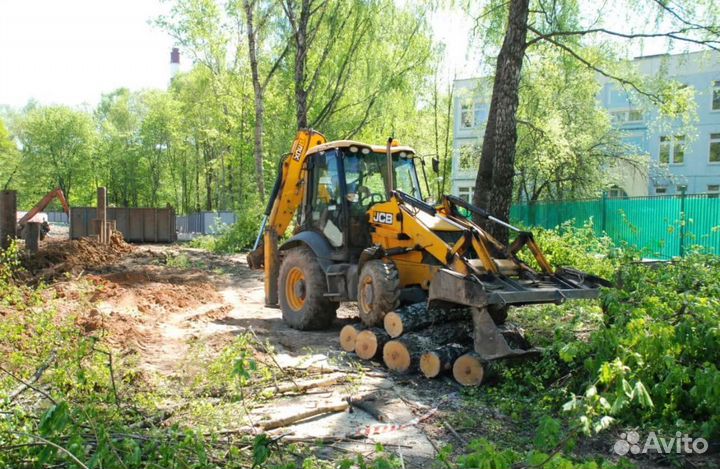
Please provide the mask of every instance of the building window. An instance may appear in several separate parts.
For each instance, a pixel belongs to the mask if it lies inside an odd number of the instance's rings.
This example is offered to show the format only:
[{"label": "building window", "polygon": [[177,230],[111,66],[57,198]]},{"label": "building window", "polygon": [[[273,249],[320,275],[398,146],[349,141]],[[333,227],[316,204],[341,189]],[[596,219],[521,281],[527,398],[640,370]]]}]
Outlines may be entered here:
[{"label": "building window", "polygon": [[709,161],[711,163],[720,163],[720,133],[711,133],[710,136]]},{"label": "building window", "polygon": [[474,127],[474,122],[473,109],[471,104],[461,104],[461,113],[460,118],[461,128],[468,129]]},{"label": "building window", "polygon": [[476,171],[479,167],[479,163],[481,151],[481,144],[474,144],[461,146],[459,150],[458,169],[462,172],[469,172]]},{"label": "building window", "polygon": [[685,149],[685,135],[679,136],[661,136],[660,141],[659,160],[661,164],[670,164],[670,163],[679,165],[684,163]]},{"label": "building window", "polygon": [[662,186],[656,186],[655,189],[655,194],[659,195],[663,195],[667,193],[667,188]]},{"label": "building window", "polygon": [[611,198],[625,198],[627,197],[627,193],[621,188],[617,186],[613,186],[608,189],[608,197]]},{"label": "building window", "polygon": [[458,196],[462,199],[469,203],[472,203],[473,192],[473,188],[470,186],[464,186],[458,188]]},{"label": "building window", "polygon": [[643,115],[643,111],[638,109],[625,109],[627,110],[612,111],[611,116],[612,120],[615,125],[622,125],[636,123],[641,123],[644,119]]},{"label": "building window", "polygon": [[713,82],[712,95],[712,99],[711,108],[713,111],[720,110],[720,80],[718,80]]},{"label": "building window", "polygon": [[720,195],[720,184],[710,184],[712,185],[707,185],[707,190],[708,198],[718,198],[718,195]]},{"label": "building window", "polygon": [[686,193],[687,191],[687,185],[677,185],[676,188],[676,192],[679,193]]},{"label": "building window", "polygon": [[466,129],[478,128],[484,121],[484,107],[482,103],[477,102],[475,103],[465,103],[461,105],[460,124],[461,128]]}]

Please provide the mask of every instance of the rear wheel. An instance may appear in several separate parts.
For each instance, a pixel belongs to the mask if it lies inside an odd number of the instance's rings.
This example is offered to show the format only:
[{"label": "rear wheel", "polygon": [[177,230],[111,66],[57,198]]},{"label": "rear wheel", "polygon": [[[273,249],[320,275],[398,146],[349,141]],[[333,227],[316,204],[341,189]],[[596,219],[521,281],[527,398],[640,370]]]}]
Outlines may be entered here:
[{"label": "rear wheel", "polygon": [[385,263],[379,260],[371,260],[364,264],[359,277],[358,294],[358,303],[360,319],[366,326],[378,326],[382,324],[385,314],[399,307],[400,291],[399,273],[393,263]]},{"label": "rear wheel", "polygon": [[330,327],[335,317],[338,304],[330,301],[324,296],[326,289],[325,275],[314,253],[305,247],[300,247],[288,251],[283,260],[280,268],[278,284],[279,300],[284,321],[292,328],[300,330],[318,330]]}]

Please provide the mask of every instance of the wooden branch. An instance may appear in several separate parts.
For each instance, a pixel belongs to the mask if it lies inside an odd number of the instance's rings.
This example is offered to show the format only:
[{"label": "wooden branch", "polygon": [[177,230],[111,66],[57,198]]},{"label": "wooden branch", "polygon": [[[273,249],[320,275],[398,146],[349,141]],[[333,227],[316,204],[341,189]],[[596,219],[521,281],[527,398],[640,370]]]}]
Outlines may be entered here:
[{"label": "wooden branch", "polygon": [[[580,55],[569,47],[549,37],[544,39],[567,52],[587,67],[608,78],[619,82],[632,88],[640,94],[646,96],[653,102],[657,104],[661,101],[658,97],[641,89],[634,83],[628,80],[611,74],[594,65]],[[528,27],[529,30],[536,34],[541,35],[538,31],[532,27]]]},{"label": "wooden branch", "polygon": [[295,382],[272,386],[264,389],[261,393],[272,393],[281,394],[290,392],[301,393],[314,388],[330,386],[336,384],[341,380],[347,377],[347,375],[335,374],[337,375],[331,375],[320,379]]},{"label": "wooden branch", "polygon": [[9,402],[13,402],[18,396],[28,389],[32,389],[45,397],[54,404],[58,403],[46,392],[34,386],[34,385],[42,376],[45,372],[52,364],[56,360],[57,356],[56,352],[53,350],[49,358],[38,368],[29,381],[26,382],[1,366],[0,365],[0,370],[4,372],[17,381],[22,384],[9,395],[8,400]]},{"label": "wooden branch", "polygon": [[674,40],[707,46],[715,50],[720,50],[719,47],[712,45],[716,43],[720,44],[720,41],[714,40],[701,40],[679,35],[684,34],[699,29],[695,27],[690,27],[677,30],[657,33],[626,33],[610,30],[603,28],[598,28],[583,30],[555,31],[545,34],[537,32],[533,29],[529,28],[538,36],[527,42],[527,46],[532,45],[542,40],[547,40],[553,37],[582,36],[593,34],[603,34],[626,39],[657,38],[666,37]]},{"label": "wooden branch", "polygon": [[380,422],[386,422],[390,421],[389,416],[376,406],[371,403],[376,400],[374,396],[365,396],[360,398],[353,398],[349,397],[347,400],[351,406],[359,409],[367,413]]},{"label": "wooden branch", "polygon": [[10,431],[10,433],[35,439],[43,443],[43,444],[51,446],[55,448],[69,456],[74,462],[84,469],[89,469],[88,466],[78,459],[75,455],[65,448],[57,444],[42,437],[37,435],[19,432]]},{"label": "wooden branch", "polygon": [[346,401],[335,405],[319,407],[292,415],[264,422],[260,422],[258,425],[265,431],[286,427],[298,422],[323,414],[343,412],[348,409],[350,404]]}]

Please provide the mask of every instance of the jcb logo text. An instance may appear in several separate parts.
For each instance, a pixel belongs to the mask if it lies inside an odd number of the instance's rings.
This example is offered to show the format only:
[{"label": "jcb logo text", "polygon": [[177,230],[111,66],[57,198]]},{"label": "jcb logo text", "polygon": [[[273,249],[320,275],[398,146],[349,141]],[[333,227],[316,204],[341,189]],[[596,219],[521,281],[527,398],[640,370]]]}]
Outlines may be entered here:
[{"label": "jcb logo text", "polygon": [[393,215],[392,213],[380,212],[375,212],[373,220],[375,222],[383,224],[387,224],[389,225],[393,223]]}]

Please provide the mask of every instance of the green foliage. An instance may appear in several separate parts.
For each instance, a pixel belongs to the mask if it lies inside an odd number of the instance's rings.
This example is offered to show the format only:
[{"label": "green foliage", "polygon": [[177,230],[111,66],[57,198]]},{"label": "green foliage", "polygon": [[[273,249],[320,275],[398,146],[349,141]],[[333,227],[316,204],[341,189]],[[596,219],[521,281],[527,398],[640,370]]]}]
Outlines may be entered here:
[{"label": "green foliage", "polygon": [[262,208],[258,205],[248,207],[245,211],[237,213],[236,222],[231,225],[225,225],[215,226],[216,235],[209,235],[196,238],[190,243],[191,246],[206,249],[218,253],[232,253],[245,251],[251,248],[256,240],[262,216]]},{"label": "green foliage", "polygon": [[86,201],[93,191],[86,184],[91,182],[92,167],[96,159],[92,158],[96,140],[96,134],[92,118],[86,113],[63,106],[35,107],[25,115],[20,124],[19,138],[22,144],[24,181],[27,185],[23,194],[29,200],[42,196],[54,187],[60,187],[70,202]]},{"label": "green foliage", "polygon": [[[606,236],[598,236],[592,220],[590,220],[582,227],[575,227],[572,221],[564,223],[556,229],[533,228],[534,237],[550,263],[555,266],[570,266],[585,272],[611,280],[622,258],[631,256],[635,253],[629,252],[625,253],[614,246],[612,239]],[[524,253],[524,259],[535,265],[534,258],[528,253]]]},{"label": "green foliage", "polygon": [[512,449],[499,449],[496,445],[483,438],[472,441],[468,446],[468,453],[459,457],[457,467],[471,469],[504,469],[518,465],[522,467],[541,467],[549,469],[618,469],[635,467],[625,460],[621,460],[616,465],[604,459],[590,460],[577,460],[555,452],[549,453],[533,450],[521,453]]},{"label": "green foliage", "polygon": [[534,49],[534,60],[524,69],[520,94],[518,140],[516,148],[516,162],[515,195],[522,200],[571,199],[599,195],[600,190],[617,182],[624,176],[619,168],[627,170],[631,164],[640,164],[641,158],[628,146],[622,143],[622,130],[613,126],[606,110],[598,105],[597,98],[601,88],[594,71],[548,46]]},{"label": "green foliage", "polygon": [[720,303],[717,296],[720,290],[720,258],[694,253],[676,262],[658,265],[624,264],[619,271],[620,288],[604,291],[603,298],[606,326],[593,334],[587,344],[579,344],[571,356],[565,358],[582,367],[590,383],[584,393],[584,397],[575,398],[568,406],[574,408],[579,399],[599,417],[612,416],[632,424],[648,423],[670,427],[681,431],[700,432],[707,437],[716,438],[720,433],[720,394],[717,387],[720,377],[717,365],[720,361]]}]

